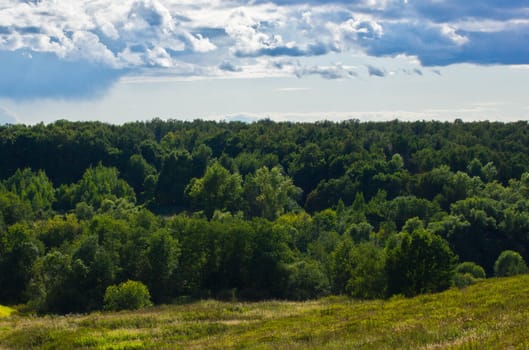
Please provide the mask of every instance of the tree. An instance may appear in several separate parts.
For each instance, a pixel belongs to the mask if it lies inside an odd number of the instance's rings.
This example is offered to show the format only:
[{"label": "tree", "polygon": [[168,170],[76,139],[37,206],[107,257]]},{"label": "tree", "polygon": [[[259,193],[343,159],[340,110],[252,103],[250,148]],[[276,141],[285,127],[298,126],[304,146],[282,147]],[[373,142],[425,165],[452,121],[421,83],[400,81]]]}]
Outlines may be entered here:
[{"label": "tree", "polygon": [[94,168],[88,168],[85,172],[81,180],[66,191],[65,195],[70,208],[74,208],[76,204],[83,201],[97,210],[102,204],[105,199],[114,200],[122,198],[134,204],[136,200],[134,190],[123,179],[119,178],[119,172],[117,168],[109,167],[105,167],[100,163]]},{"label": "tree", "polygon": [[149,266],[145,268],[148,270],[146,280],[153,297],[153,300],[159,302],[167,299],[171,294],[173,288],[171,284],[173,275],[178,265],[178,259],[180,252],[178,243],[166,230],[160,229],[148,238],[148,247],[146,252]]},{"label": "tree", "polygon": [[42,215],[42,214],[50,211],[55,200],[55,194],[53,185],[46,175],[44,171],[40,170],[37,173],[28,168],[22,170],[18,169],[10,178],[5,181],[6,189],[18,195],[23,200],[28,200],[31,204],[34,213]]},{"label": "tree", "polygon": [[15,194],[11,192],[0,192],[0,212],[2,216],[4,224],[8,226],[16,223],[22,221],[27,220],[33,217],[33,213],[32,211],[31,204],[28,200],[24,200]]},{"label": "tree", "polygon": [[322,267],[318,262],[309,260],[308,261],[302,260],[288,266],[288,270],[289,274],[288,279],[286,293],[287,298],[295,300],[304,300],[317,298],[325,295],[330,292],[330,285]]},{"label": "tree", "polygon": [[385,271],[385,254],[384,250],[378,247],[372,242],[364,242],[353,247],[351,253],[351,276],[347,282],[346,289],[347,293],[354,297],[365,299],[380,298],[386,296],[387,283],[387,279]]},{"label": "tree", "polygon": [[244,192],[250,207],[250,215],[257,215],[273,220],[283,214],[288,206],[292,207],[295,203],[295,198],[301,194],[301,189],[295,186],[291,178],[283,174],[281,167],[276,166],[271,169],[267,167],[263,167],[257,170],[254,175],[247,175],[244,186]]},{"label": "tree", "polygon": [[59,251],[55,250],[38,259],[33,267],[33,277],[30,282],[28,288],[28,293],[30,297],[29,306],[34,309],[40,312],[66,312],[71,310],[70,299],[68,297],[67,282],[71,275],[71,257]]},{"label": "tree", "polygon": [[301,252],[306,252],[308,244],[317,237],[317,233],[312,228],[312,217],[305,212],[289,212],[276,219],[275,224],[278,225],[284,225],[289,232],[291,241],[294,247]]},{"label": "tree", "polygon": [[388,291],[390,295],[395,294],[403,294],[407,296],[412,296],[423,293],[443,291],[449,287],[451,282],[456,258],[445,240],[438,236],[424,229],[419,228],[411,233],[403,232],[398,235],[396,244],[390,244],[387,249],[386,268],[385,268],[388,279]]},{"label": "tree", "polygon": [[174,151],[164,159],[162,168],[159,175],[155,191],[156,200],[158,205],[163,206],[172,206],[187,207],[187,200],[184,195],[185,188],[191,179],[193,174],[193,160],[189,152],[182,150]]},{"label": "tree", "polygon": [[293,176],[295,183],[301,187],[306,194],[311,192],[326,174],[326,160],[324,155],[317,143],[309,143],[302,149],[300,153],[293,156],[293,160],[290,164],[289,169],[289,173]]},{"label": "tree", "polygon": [[24,294],[32,275],[32,266],[42,252],[42,244],[35,239],[34,234],[28,225],[18,223],[11,226],[5,231],[0,230],[0,303],[11,304],[17,303],[25,301]]},{"label": "tree", "polygon": [[349,226],[346,231],[346,233],[356,242],[354,243],[359,243],[363,241],[368,241],[373,231],[373,226],[371,225],[367,222],[361,222],[357,223],[354,223]]},{"label": "tree", "polygon": [[286,284],[288,277],[288,272],[286,265],[292,262],[292,252],[289,248],[287,243],[289,239],[288,232],[281,226],[271,225],[270,222],[260,218],[252,220],[252,225],[255,229],[254,242],[254,253],[250,263],[250,275],[254,277],[251,282],[253,289],[257,291],[261,296],[274,297],[284,297],[286,290]]},{"label": "tree", "polygon": [[500,277],[512,276],[520,274],[524,274],[529,271],[527,266],[525,262],[518,252],[507,250],[501,253],[496,261],[494,265],[494,272],[495,276]]},{"label": "tree", "polygon": [[207,168],[206,172],[202,178],[194,178],[186,188],[186,193],[191,199],[194,208],[203,210],[208,218],[212,217],[213,213],[216,209],[224,211],[235,211],[241,209],[242,183],[242,178],[238,173],[233,174],[216,162]]},{"label": "tree", "polygon": [[396,224],[397,228],[401,228],[407,220],[416,217],[418,217],[426,221],[430,219],[435,213],[440,211],[440,209],[436,204],[425,199],[414,197],[416,196],[406,196],[404,197],[398,197],[387,203],[385,217]]},{"label": "tree", "polygon": [[150,164],[139,154],[135,154],[130,157],[128,164],[128,170],[126,174],[127,176],[126,178],[128,182],[134,189],[137,195],[139,195],[143,193],[145,189],[145,181],[148,176],[156,175],[156,169]]},{"label": "tree", "polygon": [[447,238],[455,251],[457,251],[462,260],[467,261],[473,261],[484,267],[488,273],[492,273],[495,259],[502,251],[511,247],[512,243],[507,240],[505,236],[499,229],[498,224],[502,217],[508,217],[507,212],[502,208],[507,203],[483,196],[473,196],[456,202],[451,205],[451,214],[459,222]]},{"label": "tree", "polygon": [[345,293],[347,284],[352,275],[353,261],[352,251],[354,246],[353,241],[349,238],[347,238],[338,243],[331,255],[330,273],[332,288],[334,293]]},{"label": "tree", "polygon": [[81,236],[83,228],[79,223],[76,216],[72,214],[68,214],[64,216],[55,216],[45,221],[39,223],[38,228],[38,237],[45,245],[47,249],[56,248],[60,247],[61,245],[70,243],[75,239]]},{"label": "tree", "polygon": [[146,307],[151,306],[150,295],[148,288],[141,282],[129,280],[118,285],[111,285],[106,289],[104,297],[104,309],[113,311],[120,310],[134,310]]}]

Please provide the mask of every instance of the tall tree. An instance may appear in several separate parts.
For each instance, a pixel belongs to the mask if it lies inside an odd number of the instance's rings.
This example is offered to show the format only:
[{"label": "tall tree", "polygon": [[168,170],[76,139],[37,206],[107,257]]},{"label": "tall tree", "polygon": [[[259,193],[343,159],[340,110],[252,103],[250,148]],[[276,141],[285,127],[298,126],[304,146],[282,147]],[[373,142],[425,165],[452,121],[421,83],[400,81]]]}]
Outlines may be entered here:
[{"label": "tall tree", "polygon": [[194,208],[203,210],[207,217],[211,218],[215,210],[230,211],[236,211],[241,209],[242,187],[242,178],[238,173],[232,174],[217,162],[207,168],[203,178],[194,178],[186,188],[186,192],[191,199]]},{"label": "tall tree", "polygon": [[296,205],[295,199],[301,194],[301,189],[294,185],[292,179],[284,174],[279,166],[271,168],[265,167],[258,169],[254,175],[248,175],[245,181],[244,188],[245,196],[249,204],[249,214],[252,216],[257,215],[273,220],[282,215],[287,207]]},{"label": "tall tree", "polygon": [[389,294],[403,294],[407,296],[413,296],[421,293],[436,292],[446,289],[450,286],[455,266],[456,258],[450,249],[447,242],[440,237],[422,228],[419,228],[410,233],[406,232],[400,233],[397,239],[398,241],[393,247],[389,246],[387,250],[386,271],[388,278],[388,290]]},{"label": "tall tree", "polygon": [[186,186],[192,178],[193,172],[193,160],[189,152],[183,150],[179,150],[171,153],[165,158],[163,164],[158,180],[155,191],[156,200],[158,205],[163,206],[174,206],[186,208],[188,204],[184,192]]}]

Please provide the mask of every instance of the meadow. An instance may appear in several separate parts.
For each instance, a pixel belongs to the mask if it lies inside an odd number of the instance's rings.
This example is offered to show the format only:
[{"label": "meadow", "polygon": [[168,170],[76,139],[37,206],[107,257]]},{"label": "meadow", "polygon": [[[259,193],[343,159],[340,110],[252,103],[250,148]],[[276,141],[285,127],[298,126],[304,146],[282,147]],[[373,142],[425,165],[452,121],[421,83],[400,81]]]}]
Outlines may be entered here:
[{"label": "meadow", "polygon": [[486,349],[529,348],[529,314],[529,275],[484,280],[464,289],[451,289],[442,293],[421,295],[413,298],[396,297],[386,300],[360,301],[344,297],[330,297],[303,302],[269,301],[255,303],[227,302],[208,300],[193,303],[158,306],[137,311],[97,312],[85,315],[47,316],[42,317],[18,314],[8,315],[0,308],[0,348],[5,349],[226,349],[412,349]]}]

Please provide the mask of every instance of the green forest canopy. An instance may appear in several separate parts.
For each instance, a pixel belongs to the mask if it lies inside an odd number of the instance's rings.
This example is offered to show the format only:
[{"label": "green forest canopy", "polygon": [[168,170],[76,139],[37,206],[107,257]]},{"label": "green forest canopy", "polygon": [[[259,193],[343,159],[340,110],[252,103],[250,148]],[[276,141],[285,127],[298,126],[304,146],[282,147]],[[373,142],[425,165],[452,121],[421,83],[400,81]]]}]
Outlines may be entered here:
[{"label": "green forest canopy", "polygon": [[[467,272],[468,268],[455,269],[458,263],[472,263],[493,276],[495,263],[501,253],[509,249],[520,256],[522,267],[529,257],[529,125],[525,122],[512,123],[362,122],[276,123],[265,119],[256,123],[158,120],[116,126],[97,122],[60,121],[50,124],[0,126],[0,304],[27,303],[29,308],[42,312],[82,312],[102,308],[106,288],[127,281],[139,281],[146,285],[154,303],[169,302],[182,296],[254,299],[273,298],[304,299],[334,293],[363,298],[384,297],[395,294],[412,295],[443,290],[454,284],[465,285],[477,278]],[[523,268],[505,266],[508,271],[527,271]]]}]

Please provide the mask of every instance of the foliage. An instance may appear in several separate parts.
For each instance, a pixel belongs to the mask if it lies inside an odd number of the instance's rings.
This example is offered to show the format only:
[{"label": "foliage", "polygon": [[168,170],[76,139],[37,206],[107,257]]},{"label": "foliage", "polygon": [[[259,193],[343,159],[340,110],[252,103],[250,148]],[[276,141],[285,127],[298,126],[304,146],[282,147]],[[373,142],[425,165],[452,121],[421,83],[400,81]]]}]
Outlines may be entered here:
[{"label": "foliage", "polygon": [[337,245],[331,254],[330,273],[331,280],[334,293],[342,294],[346,292],[346,287],[352,276],[353,262],[353,256],[352,252],[354,245],[352,239],[346,238],[337,244]]},{"label": "foliage", "polygon": [[117,285],[111,285],[106,289],[104,297],[104,306],[105,310],[134,310],[150,306],[152,305],[148,288],[140,282],[130,280]]},{"label": "foliage", "polygon": [[288,206],[293,207],[294,205],[296,196],[300,194],[301,190],[294,185],[291,178],[284,175],[280,167],[277,166],[271,169],[264,167],[256,170],[255,175],[248,175],[245,180],[244,191],[249,203],[251,214],[264,217],[270,220],[273,220],[282,215]]},{"label": "foliage", "polygon": [[495,276],[501,277],[517,275],[522,274],[529,272],[528,268],[524,260],[519,253],[510,250],[506,250],[501,253],[496,261],[494,265],[494,272]]},{"label": "foliage", "polygon": [[500,274],[525,272],[523,260],[529,260],[529,124],[525,123],[364,122],[277,123],[267,120],[248,123],[200,121],[155,120],[117,126],[94,122],[80,123],[60,121],[50,124],[0,126],[0,304],[25,303],[29,310],[46,313],[88,312],[102,309],[106,288],[131,279],[147,286],[156,304],[182,298],[206,298],[227,296],[244,300],[313,298],[329,292],[363,298],[376,298],[396,294],[412,295],[476,283],[485,275],[478,266],[463,262],[454,273],[455,260],[476,262],[490,276],[495,275],[495,262],[502,251],[517,251],[518,258],[501,258]]},{"label": "foliage", "polygon": [[463,288],[475,283],[479,280],[486,278],[485,270],[480,266],[473,262],[465,262],[458,264],[455,270],[454,279],[454,285],[459,288]]},{"label": "foliage", "polygon": [[11,226],[6,231],[0,231],[0,300],[5,304],[16,304],[24,301],[24,293],[32,276],[32,267],[38,258],[42,251],[42,246],[37,239],[27,224],[18,223]]},{"label": "foliage", "polygon": [[70,187],[66,192],[64,201],[68,202],[70,209],[80,202],[84,202],[97,209],[103,204],[105,200],[115,200],[119,198],[123,198],[134,203],[136,199],[133,189],[123,180],[119,178],[119,173],[117,169],[105,167],[100,163],[94,168],[88,168],[83,175],[82,179],[76,184]]},{"label": "foliage", "polygon": [[145,279],[155,301],[161,301],[166,300],[171,296],[172,284],[176,270],[178,266],[178,260],[180,253],[179,246],[177,240],[172,237],[167,230],[161,229],[150,236],[147,241],[148,246],[146,250],[147,264],[143,267],[146,271]]},{"label": "foliage", "polygon": [[386,270],[388,279],[388,292],[391,294],[403,294],[407,296],[413,296],[421,293],[436,292],[446,289],[450,286],[450,282],[452,278],[455,260],[455,257],[448,245],[442,238],[424,229],[420,228],[410,233],[406,232],[401,232],[397,238],[398,242],[393,246],[388,246],[386,266]]},{"label": "foliage", "polygon": [[184,190],[193,176],[193,159],[189,152],[185,150],[177,150],[179,151],[174,151],[164,158],[162,168],[159,174],[155,188],[155,195],[157,204],[162,206],[167,205],[171,205],[182,206],[187,204],[184,194]]},{"label": "foliage", "polygon": [[38,213],[38,212],[43,213],[50,211],[55,200],[55,194],[53,185],[42,169],[35,173],[28,168],[22,170],[18,169],[12,176],[5,181],[5,188],[9,191],[17,195],[20,199],[30,201],[33,212]]},{"label": "foliage", "polygon": [[211,218],[215,209],[227,210],[232,212],[240,209],[240,205],[242,192],[242,177],[238,174],[232,174],[219,163],[217,162],[206,169],[206,172],[202,178],[194,178],[189,184],[186,189],[186,193],[191,199],[194,206],[203,209],[207,217]]},{"label": "foliage", "polygon": [[456,273],[465,274],[470,274],[473,278],[478,279],[482,279],[486,278],[486,275],[484,269],[480,266],[475,263],[471,262],[463,262],[458,265],[455,270]]},{"label": "foliage", "polygon": [[330,290],[330,284],[320,264],[314,261],[303,261],[305,260],[294,263],[288,267],[289,271],[286,296],[290,299],[299,300],[314,299],[328,294]]},{"label": "foliage", "polygon": [[28,293],[30,296],[30,308],[42,312],[65,312],[71,307],[67,304],[71,301],[67,297],[68,279],[71,274],[72,267],[70,257],[58,251],[53,251],[38,259],[34,266],[33,278],[28,287]]},{"label": "foliage", "polygon": [[383,250],[371,242],[364,242],[352,248],[351,275],[345,288],[348,294],[355,298],[368,299],[381,298],[386,295],[388,278],[385,273],[385,261],[386,257]]}]

